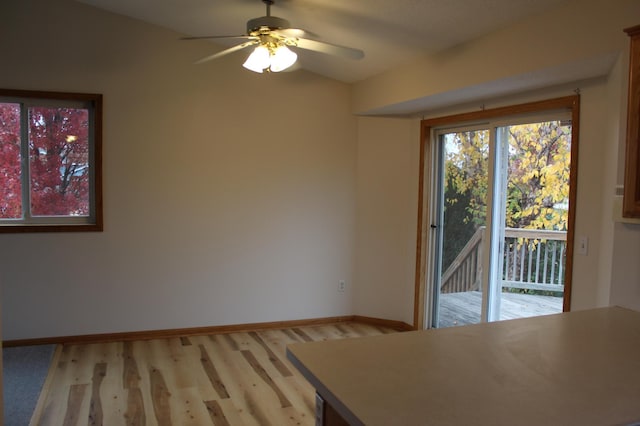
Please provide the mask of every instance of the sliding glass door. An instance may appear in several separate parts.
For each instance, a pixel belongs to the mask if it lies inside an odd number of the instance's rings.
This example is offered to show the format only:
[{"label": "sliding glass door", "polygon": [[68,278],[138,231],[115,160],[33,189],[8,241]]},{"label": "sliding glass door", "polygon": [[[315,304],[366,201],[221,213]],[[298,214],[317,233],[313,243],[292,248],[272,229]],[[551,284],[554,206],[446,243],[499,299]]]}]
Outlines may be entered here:
[{"label": "sliding glass door", "polygon": [[437,223],[433,229],[437,231],[436,290],[433,301],[434,325],[441,327],[478,323],[482,317],[482,299],[483,287],[482,270],[483,252],[485,248],[486,216],[489,178],[489,146],[490,130],[482,128],[465,129],[444,132],[438,135],[437,163],[439,171],[437,181],[438,189],[435,193],[437,209]]},{"label": "sliding glass door", "polygon": [[438,130],[435,135],[434,163],[436,174],[434,181],[432,235],[435,242],[432,282],[431,324],[435,327],[446,327],[561,312],[563,307],[564,275],[566,268],[566,238],[568,227],[568,209],[570,182],[571,122],[564,113],[541,119],[488,123],[472,127]]}]

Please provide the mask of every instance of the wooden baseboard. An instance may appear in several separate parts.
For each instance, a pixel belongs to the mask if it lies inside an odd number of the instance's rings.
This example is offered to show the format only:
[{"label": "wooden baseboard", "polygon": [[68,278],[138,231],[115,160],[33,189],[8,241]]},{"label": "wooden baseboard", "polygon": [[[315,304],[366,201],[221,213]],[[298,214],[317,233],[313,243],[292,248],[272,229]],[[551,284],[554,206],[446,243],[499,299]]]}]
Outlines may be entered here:
[{"label": "wooden baseboard", "polygon": [[364,316],[354,315],[351,320],[352,321],[364,323],[372,325],[381,326],[391,328],[400,331],[412,331],[416,330],[413,326],[401,321],[390,320]]},{"label": "wooden baseboard", "polygon": [[343,316],[309,319],[242,324],[188,328],[127,332],[51,337],[27,339],[7,340],[3,341],[3,347],[9,347],[52,344],[75,344],[104,343],[120,341],[145,340],[182,337],[188,336],[231,333],[306,326],[332,324],[344,322],[358,322],[391,328],[400,331],[415,330],[409,324],[399,321],[354,315]]}]

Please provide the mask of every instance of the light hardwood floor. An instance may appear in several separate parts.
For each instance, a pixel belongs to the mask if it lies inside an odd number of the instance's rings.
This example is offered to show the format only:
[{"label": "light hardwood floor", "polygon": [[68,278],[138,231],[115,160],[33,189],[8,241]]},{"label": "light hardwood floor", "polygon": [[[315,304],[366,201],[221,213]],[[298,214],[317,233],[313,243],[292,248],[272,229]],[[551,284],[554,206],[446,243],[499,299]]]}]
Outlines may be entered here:
[{"label": "light hardwood floor", "polygon": [[361,337],[396,332],[392,329],[359,323],[335,324],[250,332],[114,343],[69,345],[59,346],[32,422],[36,425],[178,425],[182,426],[223,425],[314,425],[315,391],[285,357],[286,345],[298,342]]}]

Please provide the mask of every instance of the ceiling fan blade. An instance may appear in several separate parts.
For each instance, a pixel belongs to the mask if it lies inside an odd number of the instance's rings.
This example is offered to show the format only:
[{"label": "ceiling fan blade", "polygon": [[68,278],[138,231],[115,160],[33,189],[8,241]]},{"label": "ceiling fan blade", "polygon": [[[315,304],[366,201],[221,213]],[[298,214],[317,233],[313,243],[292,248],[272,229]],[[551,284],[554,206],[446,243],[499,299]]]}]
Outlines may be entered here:
[{"label": "ceiling fan blade", "polygon": [[351,59],[361,59],[365,56],[363,50],[333,44],[310,39],[300,38],[296,40],[296,45],[300,48],[343,57]]},{"label": "ceiling fan blade", "polygon": [[179,39],[182,40],[192,40],[213,39],[251,39],[255,38],[255,37],[248,35],[238,35],[236,36],[193,36],[183,37]]},{"label": "ceiling fan blade", "polygon": [[281,29],[276,29],[271,31],[275,33],[283,36],[284,37],[291,38],[314,37],[318,37],[318,35],[314,33],[307,30],[294,28],[283,28]]},{"label": "ceiling fan blade", "polygon": [[245,48],[250,46],[258,44],[258,40],[251,40],[251,41],[243,43],[221,51],[211,55],[203,58],[195,62],[195,64],[201,64],[208,61],[219,58],[220,57],[234,52]]}]

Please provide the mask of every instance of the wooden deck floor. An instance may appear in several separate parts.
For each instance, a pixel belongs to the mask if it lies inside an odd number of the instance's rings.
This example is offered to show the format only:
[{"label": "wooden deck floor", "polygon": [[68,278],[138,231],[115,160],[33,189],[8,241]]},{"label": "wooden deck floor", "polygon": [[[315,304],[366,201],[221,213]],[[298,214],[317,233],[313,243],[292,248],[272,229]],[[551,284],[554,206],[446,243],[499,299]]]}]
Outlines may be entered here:
[{"label": "wooden deck floor", "polygon": [[[473,324],[480,322],[481,305],[482,293],[477,291],[442,294],[440,301],[440,308],[439,327],[446,327]],[[527,295],[510,293],[502,293],[500,319],[504,320],[551,314],[562,312],[563,299],[560,297]]]}]

